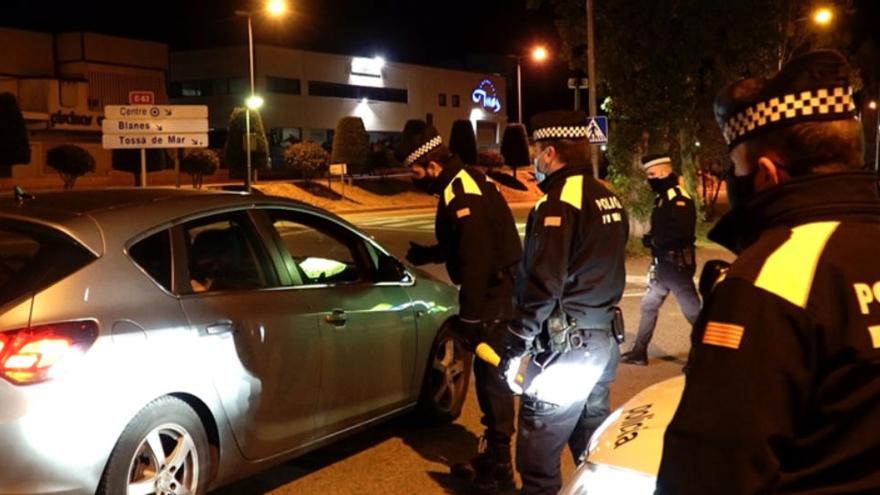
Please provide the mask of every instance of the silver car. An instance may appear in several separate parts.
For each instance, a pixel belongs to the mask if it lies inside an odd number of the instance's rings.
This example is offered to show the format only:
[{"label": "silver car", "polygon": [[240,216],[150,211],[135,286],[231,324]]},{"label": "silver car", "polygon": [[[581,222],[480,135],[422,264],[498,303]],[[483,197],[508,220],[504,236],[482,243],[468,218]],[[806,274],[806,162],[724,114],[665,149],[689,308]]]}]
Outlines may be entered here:
[{"label": "silver car", "polygon": [[239,194],[127,189],[8,196],[0,198],[0,494],[199,494],[301,454],[386,418],[418,408],[430,421],[452,421],[460,412],[468,384],[471,357],[452,338],[449,321],[457,311],[456,289],[406,267],[358,229],[328,212],[283,199]]}]

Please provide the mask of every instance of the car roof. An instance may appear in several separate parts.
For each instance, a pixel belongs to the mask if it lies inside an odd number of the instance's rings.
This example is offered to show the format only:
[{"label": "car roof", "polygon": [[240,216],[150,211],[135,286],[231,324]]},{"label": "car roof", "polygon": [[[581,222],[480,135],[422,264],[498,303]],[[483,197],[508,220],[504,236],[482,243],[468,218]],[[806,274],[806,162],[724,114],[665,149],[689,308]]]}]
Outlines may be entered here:
[{"label": "car roof", "polygon": [[114,242],[124,241],[152,228],[203,212],[258,205],[293,207],[332,218],[350,227],[349,223],[330,212],[301,202],[284,198],[237,192],[208,191],[170,188],[112,188],[102,189],[45,192],[34,194],[32,198],[20,201],[10,194],[0,196],[0,218],[9,218],[39,223],[64,231],[99,255],[103,252],[107,237],[112,237]]}]

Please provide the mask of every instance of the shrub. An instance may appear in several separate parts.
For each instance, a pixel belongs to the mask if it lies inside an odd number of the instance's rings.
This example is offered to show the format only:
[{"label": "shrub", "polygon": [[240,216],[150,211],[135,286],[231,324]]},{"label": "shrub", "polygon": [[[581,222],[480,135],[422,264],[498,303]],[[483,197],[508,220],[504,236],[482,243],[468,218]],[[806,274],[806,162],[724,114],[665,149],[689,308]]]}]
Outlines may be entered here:
[{"label": "shrub", "polygon": [[198,189],[202,188],[204,177],[214,174],[219,167],[220,161],[218,154],[213,150],[205,148],[196,148],[186,153],[180,164],[181,171],[191,175],[193,187]]},{"label": "shrub", "polygon": [[95,160],[89,152],[79,146],[71,145],[62,145],[51,149],[47,153],[47,165],[57,171],[63,180],[65,189],[72,189],[77,179],[86,174],[94,171],[96,166]]},{"label": "shrub", "polygon": [[330,159],[330,155],[321,145],[313,141],[308,140],[303,142],[292,144],[285,151],[284,156],[287,167],[299,173],[306,181],[310,181],[314,178],[327,172]]}]

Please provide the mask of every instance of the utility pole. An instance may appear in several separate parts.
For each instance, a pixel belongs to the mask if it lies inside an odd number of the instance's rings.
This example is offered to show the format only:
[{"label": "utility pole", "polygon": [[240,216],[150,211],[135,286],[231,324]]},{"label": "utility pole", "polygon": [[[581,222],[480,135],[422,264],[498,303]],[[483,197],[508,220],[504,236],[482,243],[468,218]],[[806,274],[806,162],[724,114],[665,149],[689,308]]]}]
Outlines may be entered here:
[{"label": "utility pole", "polygon": [[[598,77],[595,67],[595,54],[594,19],[594,4],[593,0],[586,0],[587,26],[588,47],[587,48],[588,57],[587,64],[588,65],[589,105],[590,116],[595,117],[598,111],[596,97],[597,99]],[[598,154],[599,150],[597,145],[591,145],[591,159],[594,178],[599,178],[599,158]]]}]

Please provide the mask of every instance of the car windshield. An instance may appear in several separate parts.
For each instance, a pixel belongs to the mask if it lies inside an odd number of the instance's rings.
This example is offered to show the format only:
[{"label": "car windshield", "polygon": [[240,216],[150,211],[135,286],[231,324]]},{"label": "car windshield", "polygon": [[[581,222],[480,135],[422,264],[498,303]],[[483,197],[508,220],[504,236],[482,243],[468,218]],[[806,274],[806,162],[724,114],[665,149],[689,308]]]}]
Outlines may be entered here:
[{"label": "car windshield", "polygon": [[0,307],[23,297],[28,296],[58,281],[94,260],[95,256],[66,235],[58,231],[24,222],[0,220]]}]

